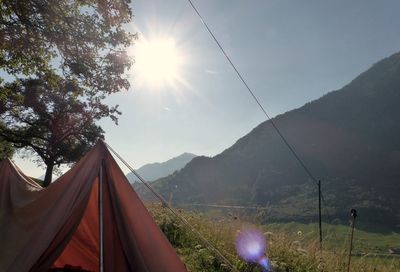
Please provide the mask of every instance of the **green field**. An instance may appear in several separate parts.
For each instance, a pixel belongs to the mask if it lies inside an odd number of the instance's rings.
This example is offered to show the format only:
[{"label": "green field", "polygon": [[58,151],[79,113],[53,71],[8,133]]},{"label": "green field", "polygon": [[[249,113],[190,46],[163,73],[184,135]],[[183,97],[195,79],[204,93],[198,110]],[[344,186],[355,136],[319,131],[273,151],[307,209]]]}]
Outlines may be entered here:
[{"label": "green field", "polygon": [[[251,226],[257,228],[264,233],[268,242],[268,256],[274,267],[272,271],[281,272],[314,272],[347,271],[348,238],[350,230],[349,226],[324,224],[324,249],[320,251],[318,241],[318,226],[314,224],[304,224],[292,222],[292,223],[260,225],[252,224]],[[154,218],[186,265],[189,271],[232,271],[226,261],[223,260],[194,233],[166,209],[158,205],[152,205],[148,207]],[[246,263],[237,256],[234,246],[235,237],[242,228],[251,224],[244,220],[236,217],[229,216],[225,218],[189,212],[178,208],[177,213],[186,218],[190,225],[224,254],[237,270],[242,272],[263,271],[256,265]],[[400,243],[400,233],[389,233],[386,229],[383,233],[363,231],[356,229],[355,234],[354,254],[351,264],[351,271],[374,272],[380,271],[391,272],[400,272],[400,259],[393,255],[386,254],[388,247],[397,247]]]},{"label": "green field", "polygon": [[[356,254],[387,254],[389,248],[400,248],[400,233],[392,232],[385,230],[381,232],[378,231],[374,232],[362,230],[355,228],[354,237],[353,252]],[[349,246],[350,230],[351,232],[350,223],[348,226],[344,225],[322,224],[323,234],[323,246],[328,249],[340,252],[347,251]],[[288,223],[275,223],[266,225],[266,227],[272,231],[277,231],[286,233],[291,239],[298,239],[299,237],[298,233],[301,233],[301,238],[309,242],[314,241],[319,238],[318,224],[306,224],[294,222]]]}]

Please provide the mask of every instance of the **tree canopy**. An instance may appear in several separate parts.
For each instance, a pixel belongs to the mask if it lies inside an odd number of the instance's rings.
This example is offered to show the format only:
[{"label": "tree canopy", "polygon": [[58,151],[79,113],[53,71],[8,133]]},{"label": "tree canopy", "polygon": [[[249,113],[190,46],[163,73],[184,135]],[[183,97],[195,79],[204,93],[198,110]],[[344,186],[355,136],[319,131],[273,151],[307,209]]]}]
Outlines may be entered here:
[{"label": "tree canopy", "polygon": [[[12,156],[14,150],[11,144],[5,140],[1,137],[0,138],[0,161],[8,157]],[[1,122],[0,125],[1,127]]]},{"label": "tree canopy", "polygon": [[129,0],[29,0],[23,1],[5,0],[0,2],[0,119],[4,121],[0,125],[0,137],[17,148],[27,148],[35,152],[47,166],[45,185],[49,185],[54,165],[73,162],[79,158],[99,137],[103,137],[104,131],[95,122],[109,116],[116,124],[119,113],[116,106],[111,106],[104,103],[106,95],[129,89],[129,82],[125,75],[132,62],[126,51],[136,36],[127,31],[125,25],[133,18]]},{"label": "tree canopy", "polygon": [[126,54],[125,48],[130,45],[134,36],[122,27],[131,20],[132,15],[128,0],[77,0],[73,1],[63,0],[26,0],[22,1],[4,0],[0,2],[0,68],[10,75],[24,75],[41,74],[58,69],[65,78],[76,80],[85,90],[87,94],[110,93],[116,92],[129,87],[128,80],[122,77],[126,68],[130,67],[130,61]]},{"label": "tree canopy", "polygon": [[49,78],[27,79],[5,84],[0,90],[3,95],[0,104],[0,118],[5,121],[0,128],[1,137],[18,148],[27,148],[37,153],[42,160],[47,166],[45,185],[49,183],[54,165],[68,163],[76,160],[92,146],[103,134],[103,130],[94,123],[103,117],[114,114],[106,107],[102,107],[99,100],[99,105],[92,105],[80,100],[83,90],[75,83],[54,75]]}]

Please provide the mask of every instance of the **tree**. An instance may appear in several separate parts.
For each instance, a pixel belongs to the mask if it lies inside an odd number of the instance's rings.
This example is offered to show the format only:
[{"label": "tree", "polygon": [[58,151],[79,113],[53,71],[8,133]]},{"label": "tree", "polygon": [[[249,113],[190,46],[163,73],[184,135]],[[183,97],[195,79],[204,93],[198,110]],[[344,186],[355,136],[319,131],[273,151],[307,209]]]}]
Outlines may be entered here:
[{"label": "tree", "polygon": [[22,1],[10,0],[2,0],[0,4],[0,68],[11,77],[39,75],[57,72],[67,79],[76,81],[82,88],[89,99],[129,89],[129,81],[123,77],[125,70],[130,67],[131,61],[126,53],[126,48],[130,46],[135,36],[124,30],[123,26],[131,20],[132,14],[129,6],[130,0],[26,0]]},{"label": "tree", "polygon": [[114,114],[106,107],[102,107],[100,103],[94,106],[80,99],[83,91],[76,82],[67,81],[58,76],[54,75],[50,78],[26,79],[6,84],[0,90],[4,95],[0,103],[0,117],[4,122],[0,128],[0,136],[18,148],[27,148],[35,152],[47,166],[44,183],[44,187],[50,184],[54,166],[75,161],[95,143],[104,134],[103,130],[94,123],[101,118]]},{"label": "tree", "polygon": [[50,183],[54,165],[71,162],[75,160],[97,140],[104,132],[95,122],[104,117],[109,117],[117,124],[118,109],[103,103],[105,96],[130,88],[124,72],[132,65],[126,51],[136,36],[125,30],[123,26],[133,18],[129,0],[2,0],[0,4],[0,114],[4,123],[0,125],[0,136],[17,148],[27,148],[34,151],[43,161],[47,167],[45,179],[45,186]]},{"label": "tree", "polygon": [[129,6],[130,0],[26,0],[22,1],[10,0],[2,0],[0,4],[0,68],[12,75],[24,74],[29,75],[38,73],[42,74],[49,70],[60,69],[63,75],[68,78],[74,77],[88,91],[94,88],[105,93],[116,92],[129,87],[127,80],[122,78],[125,68],[129,67],[130,62],[126,55],[125,48],[130,45],[134,36],[123,29],[123,25],[131,20],[132,14]]},{"label": "tree", "polygon": [[[0,161],[8,157],[11,157],[13,153],[13,148],[11,144],[0,137]],[[1,127],[1,122],[0,125]]]}]

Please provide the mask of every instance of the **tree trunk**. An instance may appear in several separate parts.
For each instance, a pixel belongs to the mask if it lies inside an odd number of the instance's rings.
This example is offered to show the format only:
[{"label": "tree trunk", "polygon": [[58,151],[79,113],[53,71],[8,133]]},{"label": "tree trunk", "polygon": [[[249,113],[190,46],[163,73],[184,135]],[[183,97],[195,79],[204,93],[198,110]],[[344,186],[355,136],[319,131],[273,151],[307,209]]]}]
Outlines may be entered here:
[{"label": "tree trunk", "polygon": [[45,178],[43,183],[43,187],[45,187],[49,186],[52,180],[52,174],[54,166],[54,165],[52,162],[51,164],[47,164],[47,170],[46,168]]}]

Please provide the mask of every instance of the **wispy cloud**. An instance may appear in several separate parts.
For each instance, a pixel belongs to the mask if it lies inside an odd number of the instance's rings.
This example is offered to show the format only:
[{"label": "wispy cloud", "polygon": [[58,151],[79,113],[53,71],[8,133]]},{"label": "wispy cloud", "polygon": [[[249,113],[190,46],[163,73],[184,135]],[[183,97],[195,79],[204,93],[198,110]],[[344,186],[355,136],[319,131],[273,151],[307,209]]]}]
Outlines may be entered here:
[{"label": "wispy cloud", "polygon": [[205,72],[206,73],[213,75],[219,74],[219,72],[209,69],[206,69]]}]

